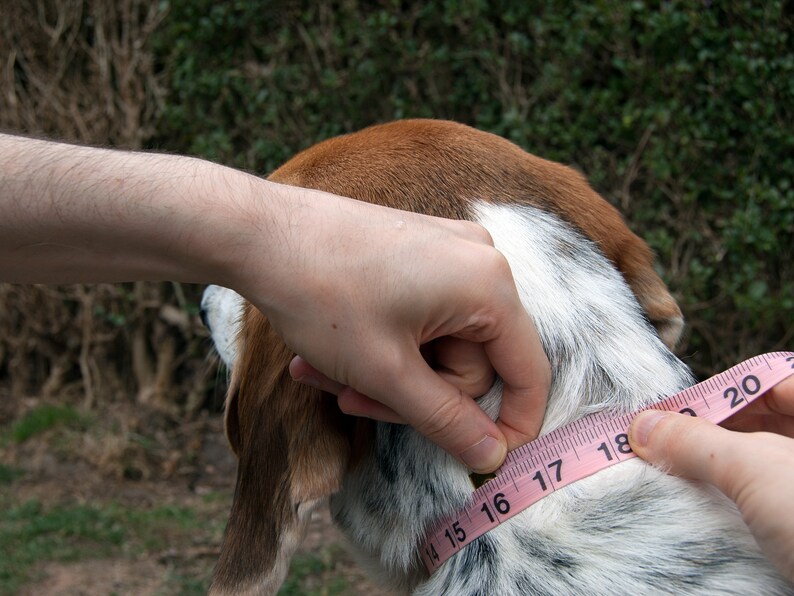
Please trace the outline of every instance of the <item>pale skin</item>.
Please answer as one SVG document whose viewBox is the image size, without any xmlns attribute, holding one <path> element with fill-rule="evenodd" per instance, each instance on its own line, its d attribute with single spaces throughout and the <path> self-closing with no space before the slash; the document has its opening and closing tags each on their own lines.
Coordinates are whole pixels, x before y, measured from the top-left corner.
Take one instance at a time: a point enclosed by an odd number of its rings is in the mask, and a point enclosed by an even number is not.
<svg viewBox="0 0 794 596">
<path fill-rule="evenodd" d="M 736 503 L 744 519 L 764 553 L 786 577 L 794 582 L 794 516 L 791 512 L 794 496 L 794 377 L 789 377 L 746 408 L 723 423 L 724 428 L 698 418 L 671 412 L 646 411 L 637 416 L 630 427 L 629 436 L 631 447 L 639 456 L 662 467 L 670 473 L 713 484 Z"/>
<path fill-rule="evenodd" d="M 289 347 L 301 356 L 290 365 L 294 378 L 334 392 L 344 412 L 410 424 L 476 471 L 492 471 L 503 461 L 506 452 L 538 436 L 550 381 L 550 369 L 533 324 L 521 305 L 508 265 L 484 229 L 472 223 L 433 218 L 361 203 L 333 195 L 275 184 L 233 169 L 189 157 L 104 150 L 0 134 L 0 281 L 16 283 L 79 283 L 160 280 L 219 284 L 236 290 L 266 314 Z M 499 421 L 489 420 L 472 399 L 489 389 L 496 372 L 506 383 Z"/>
</svg>

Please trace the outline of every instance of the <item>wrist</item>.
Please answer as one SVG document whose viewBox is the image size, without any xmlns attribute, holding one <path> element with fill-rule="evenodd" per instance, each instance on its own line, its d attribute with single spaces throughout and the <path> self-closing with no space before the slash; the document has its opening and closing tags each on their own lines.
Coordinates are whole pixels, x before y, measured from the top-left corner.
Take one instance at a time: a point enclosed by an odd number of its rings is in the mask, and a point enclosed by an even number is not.
<svg viewBox="0 0 794 596">
<path fill-rule="evenodd" d="M 186 216 L 196 215 L 201 220 L 185 226 L 190 232 L 190 239 L 180 260 L 185 268 L 184 276 L 198 283 L 212 283 L 233 289 L 251 300 L 264 311 L 290 303 L 296 275 L 298 256 L 307 238 L 302 229 L 307 223 L 310 202 L 306 195 L 316 192 L 279 184 L 226 167 L 205 162 L 206 169 L 201 179 L 196 181 L 197 205 L 188 209 Z"/>
<path fill-rule="evenodd" d="M 241 291 L 241 272 L 256 249 L 253 242 L 266 234 L 262 207 L 257 205 L 256 186 L 260 180 L 248 174 L 207 161 L 196 159 L 191 167 L 195 173 L 181 196 L 176 199 L 179 211 L 180 227 L 185 231 L 183 240 L 176 249 L 175 256 L 182 280 L 197 283 L 213 283 Z"/>
</svg>

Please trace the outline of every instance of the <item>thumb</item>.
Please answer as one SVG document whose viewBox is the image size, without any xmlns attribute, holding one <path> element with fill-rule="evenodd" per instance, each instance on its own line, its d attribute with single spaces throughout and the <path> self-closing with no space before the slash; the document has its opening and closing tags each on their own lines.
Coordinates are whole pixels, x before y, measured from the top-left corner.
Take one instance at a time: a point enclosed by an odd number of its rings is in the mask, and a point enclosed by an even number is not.
<svg viewBox="0 0 794 596">
<path fill-rule="evenodd" d="M 735 463 L 735 442 L 742 439 L 735 434 L 704 419 L 678 413 L 650 410 L 642 412 L 635 417 L 629 428 L 629 442 L 632 449 L 638 456 L 661 467 L 670 473 L 681 476 L 714 484 L 730 497 L 732 489 L 728 480 L 731 476 L 728 472 Z"/>
<path fill-rule="evenodd" d="M 503 461 L 507 452 L 506 439 L 496 423 L 490 419 L 471 397 L 444 379 L 428 366 L 417 350 L 415 355 L 404 369 L 410 373 L 397 375 L 399 381 L 390 383 L 377 382 L 363 388 L 363 393 L 389 406 L 418 431 L 461 461 L 475 472 L 484 473 L 494 471 Z M 385 394 L 383 386 L 389 387 Z"/>
<path fill-rule="evenodd" d="M 629 439 L 632 449 L 642 458 L 665 467 L 672 473 L 712 484 L 736 503 L 744 519 L 762 550 L 789 579 L 794 579 L 794 519 L 780 512 L 789 511 L 794 491 L 794 475 L 790 471 L 794 453 L 794 442 L 790 438 L 768 433 L 740 433 L 724 429 L 705 420 L 671 412 L 645 411 L 636 416 L 629 429 Z"/>
</svg>

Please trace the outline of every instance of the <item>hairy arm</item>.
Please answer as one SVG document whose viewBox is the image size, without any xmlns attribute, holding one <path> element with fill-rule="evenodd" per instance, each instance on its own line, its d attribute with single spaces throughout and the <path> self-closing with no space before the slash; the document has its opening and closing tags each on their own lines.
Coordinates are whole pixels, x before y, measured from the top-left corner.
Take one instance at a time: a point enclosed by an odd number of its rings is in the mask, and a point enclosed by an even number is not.
<svg viewBox="0 0 794 596">
<path fill-rule="evenodd" d="M 216 281 L 225 264 L 213 261 L 225 252 L 222 246 L 252 223 L 245 213 L 244 203 L 231 200 L 243 187 L 248 195 L 254 177 L 201 160 L 178 156 L 115 151 L 0 135 L 0 280 L 9 282 L 48 283 L 147 280 L 176 280 L 194 282 Z M 257 223 L 265 227 L 270 222 L 262 217 Z"/>
</svg>

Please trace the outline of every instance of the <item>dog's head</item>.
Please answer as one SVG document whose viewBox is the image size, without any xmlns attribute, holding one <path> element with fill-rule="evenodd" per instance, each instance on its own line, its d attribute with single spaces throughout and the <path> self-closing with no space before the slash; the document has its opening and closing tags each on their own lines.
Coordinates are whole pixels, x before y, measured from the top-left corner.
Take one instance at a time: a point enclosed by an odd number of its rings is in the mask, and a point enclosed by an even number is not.
<svg viewBox="0 0 794 596">
<path fill-rule="evenodd" d="M 239 462 L 235 496 L 213 584 L 213 593 L 275 592 L 283 580 L 289 560 L 300 541 L 313 507 L 340 488 L 346 469 L 354 464 L 356 451 L 368 448 L 371 435 L 369 423 L 342 415 L 332 397 L 292 381 L 287 368 L 293 355 L 274 332 L 266 317 L 228 290 L 210 289 L 204 300 L 216 345 L 232 372 L 226 407 L 226 433 Z M 616 210 L 591 189 L 583 177 L 568 167 L 534 157 L 504 139 L 451 122 L 414 120 L 378 126 L 320 143 L 296 156 L 269 176 L 275 182 L 315 189 L 396 208 L 456 219 L 471 219 L 471 200 L 531 205 L 552 212 L 594 240 L 624 276 L 665 344 L 673 346 L 681 333 L 683 321 L 680 310 L 652 265 L 652 255 L 646 244 L 629 230 Z"/>
</svg>

